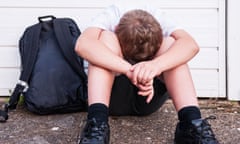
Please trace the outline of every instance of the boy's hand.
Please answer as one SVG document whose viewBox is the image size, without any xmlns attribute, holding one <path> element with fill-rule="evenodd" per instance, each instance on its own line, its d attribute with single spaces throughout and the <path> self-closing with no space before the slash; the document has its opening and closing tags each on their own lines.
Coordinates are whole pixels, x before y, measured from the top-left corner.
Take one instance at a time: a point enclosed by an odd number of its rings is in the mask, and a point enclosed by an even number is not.
<svg viewBox="0 0 240 144">
<path fill-rule="evenodd" d="M 152 99 L 154 95 L 154 93 L 153 80 L 150 81 L 144 84 L 137 84 L 138 90 L 139 88 L 138 94 L 142 96 L 147 96 L 147 98 L 146 102 L 149 103 L 150 103 L 150 102 Z"/>
<path fill-rule="evenodd" d="M 139 82 L 137 78 L 135 81 L 134 74 L 134 68 L 133 70 L 129 70 L 126 74 L 127 77 L 131 80 L 134 85 L 138 87 L 139 91 L 138 90 L 138 94 L 142 96 L 146 96 L 148 97 L 146 101 L 147 101 L 148 104 L 152 99 L 154 95 L 153 80 L 153 79 L 148 80 L 150 81 L 144 81 L 144 83 L 140 81 Z"/>
<path fill-rule="evenodd" d="M 153 78 L 160 74 L 158 74 L 158 70 L 157 65 L 153 62 L 155 61 L 143 61 L 145 62 L 140 62 L 136 64 L 131 67 L 130 71 L 132 71 L 132 75 L 131 78 L 132 82 L 134 82 L 138 84 L 144 84 L 152 80 L 153 80 Z"/>
</svg>

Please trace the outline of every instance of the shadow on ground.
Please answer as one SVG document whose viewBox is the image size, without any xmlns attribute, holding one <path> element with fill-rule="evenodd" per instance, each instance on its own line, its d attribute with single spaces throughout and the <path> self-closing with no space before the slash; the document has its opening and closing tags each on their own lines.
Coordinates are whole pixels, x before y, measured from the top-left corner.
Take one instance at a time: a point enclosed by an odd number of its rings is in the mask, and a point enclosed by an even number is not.
<svg viewBox="0 0 240 144">
<path fill-rule="evenodd" d="M 76 113 L 56 115 L 51 115 L 43 116 L 35 115 L 29 112 L 21 105 L 17 110 L 11 112 L 9 120 L 5 123 L 0 123 L 0 144 L 76 144 L 78 136 L 86 121 L 86 113 Z M 177 120 L 177 116 L 171 101 L 169 99 L 161 109 L 149 116 L 143 117 L 110 117 L 111 135 L 111 143 L 114 144 L 173 144 L 174 133 Z M 199 101 L 203 117 L 214 115 L 218 118 L 215 120 L 211 120 L 210 123 L 215 132 L 216 136 L 219 140 L 221 144 L 239 144 L 240 140 L 240 108 L 239 103 L 220 100 L 214 100 L 208 99 Z"/>
</svg>

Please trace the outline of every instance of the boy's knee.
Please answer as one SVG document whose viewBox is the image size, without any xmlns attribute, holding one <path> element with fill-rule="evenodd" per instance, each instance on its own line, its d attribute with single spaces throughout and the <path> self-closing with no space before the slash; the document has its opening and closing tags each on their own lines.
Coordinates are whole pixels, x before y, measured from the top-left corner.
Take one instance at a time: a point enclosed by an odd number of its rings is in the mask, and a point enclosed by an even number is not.
<svg viewBox="0 0 240 144">
<path fill-rule="evenodd" d="M 158 56 L 165 52 L 166 51 L 172 46 L 175 41 L 176 40 L 172 37 L 168 37 L 164 38 L 161 46 L 157 54 L 157 56 Z"/>
<path fill-rule="evenodd" d="M 175 42 L 175 39 L 172 37 L 167 37 L 166 40 L 166 44 L 170 46 L 171 45 Z"/>
<path fill-rule="evenodd" d="M 165 40 L 164 41 L 162 46 L 160 47 L 163 49 L 165 49 L 165 51 L 171 47 L 171 46 L 175 41 L 176 40 L 172 37 L 167 37 L 163 39 Z"/>
<path fill-rule="evenodd" d="M 110 31 L 102 31 L 99 37 L 100 42 L 101 41 L 110 49 L 115 53 L 119 55 L 121 55 L 121 50 L 119 42 L 117 37 L 116 34 Z"/>
</svg>

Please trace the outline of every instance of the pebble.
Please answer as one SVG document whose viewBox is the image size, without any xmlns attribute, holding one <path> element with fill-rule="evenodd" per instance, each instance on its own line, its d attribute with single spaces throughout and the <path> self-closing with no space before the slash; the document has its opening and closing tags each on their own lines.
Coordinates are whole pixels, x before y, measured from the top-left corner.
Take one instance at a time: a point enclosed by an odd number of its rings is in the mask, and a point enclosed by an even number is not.
<svg viewBox="0 0 240 144">
<path fill-rule="evenodd" d="M 56 131 L 59 130 L 59 127 L 55 127 L 51 128 L 52 131 Z"/>
</svg>

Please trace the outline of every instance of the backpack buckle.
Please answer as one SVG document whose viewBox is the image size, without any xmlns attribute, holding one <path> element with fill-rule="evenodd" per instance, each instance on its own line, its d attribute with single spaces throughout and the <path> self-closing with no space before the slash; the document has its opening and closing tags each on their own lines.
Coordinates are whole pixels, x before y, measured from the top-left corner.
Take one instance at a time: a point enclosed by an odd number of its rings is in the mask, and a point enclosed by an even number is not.
<svg viewBox="0 0 240 144">
<path fill-rule="evenodd" d="M 20 80 L 18 80 L 17 84 L 23 86 L 21 87 L 25 87 L 24 88 L 22 92 L 26 92 L 28 90 L 29 86 L 27 82 Z"/>
</svg>

